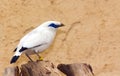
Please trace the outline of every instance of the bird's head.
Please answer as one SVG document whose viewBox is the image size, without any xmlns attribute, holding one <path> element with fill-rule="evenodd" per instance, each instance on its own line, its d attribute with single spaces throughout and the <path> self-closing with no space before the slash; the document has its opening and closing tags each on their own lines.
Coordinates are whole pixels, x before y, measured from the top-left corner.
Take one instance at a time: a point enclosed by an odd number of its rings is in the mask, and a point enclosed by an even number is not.
<svg viewBox="0 0 120 76">
<path fill-rule="evenodd" d="M 58 28 L 63 26 L 65 25 L 60 22 L 56 21 L 48 21 L 44 23 L 43 22 L 43 26 L 53 28 Z"/>
</svg>

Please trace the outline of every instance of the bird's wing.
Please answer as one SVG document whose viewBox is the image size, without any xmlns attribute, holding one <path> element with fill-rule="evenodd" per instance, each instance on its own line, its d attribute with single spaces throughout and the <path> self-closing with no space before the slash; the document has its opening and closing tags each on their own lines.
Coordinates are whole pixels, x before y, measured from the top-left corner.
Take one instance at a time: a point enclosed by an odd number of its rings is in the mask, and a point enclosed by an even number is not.
<svg viewBox="0 0 120 76">
<path fill-rule="evenodd" d="M 13 52 L 14 52 L 18 49 L 16 47 Z"/>
<path fill-rule="evenodd" d="M 20 44 L 22 44 L 22 46 L 27 48 L 31 48 L 35 47 L 40 46 L 47 43 L 47 35 L 44 35 L 46 34 L 42 31 L 37 32 L 39 31 L 33 31 L 31 32 L 26 35 L 20 40 Z"/>
</svg>

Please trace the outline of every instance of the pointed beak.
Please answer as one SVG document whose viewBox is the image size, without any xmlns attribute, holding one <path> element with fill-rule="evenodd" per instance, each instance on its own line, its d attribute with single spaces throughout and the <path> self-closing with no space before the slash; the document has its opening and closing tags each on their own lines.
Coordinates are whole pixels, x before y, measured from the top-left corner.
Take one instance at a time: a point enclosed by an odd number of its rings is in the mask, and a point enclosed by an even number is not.
<svg viewBox="0 0 120 76">
<path fill-rule="evenodd" d="M 58 27 L 62 27 L 66 25 L 62 24 Z"/>
</svg>

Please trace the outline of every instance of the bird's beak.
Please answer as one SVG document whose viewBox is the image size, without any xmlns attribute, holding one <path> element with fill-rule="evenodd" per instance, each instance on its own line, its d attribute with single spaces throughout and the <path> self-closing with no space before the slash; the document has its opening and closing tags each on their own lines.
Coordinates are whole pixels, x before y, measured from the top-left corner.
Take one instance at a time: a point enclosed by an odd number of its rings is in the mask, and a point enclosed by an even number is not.
<svg viewBox="0 0 120 76">
<path fill-rule="evenodd" d="M 61 24 L 60 27 L 65 26 L 64 24 Z"/>
</svg>

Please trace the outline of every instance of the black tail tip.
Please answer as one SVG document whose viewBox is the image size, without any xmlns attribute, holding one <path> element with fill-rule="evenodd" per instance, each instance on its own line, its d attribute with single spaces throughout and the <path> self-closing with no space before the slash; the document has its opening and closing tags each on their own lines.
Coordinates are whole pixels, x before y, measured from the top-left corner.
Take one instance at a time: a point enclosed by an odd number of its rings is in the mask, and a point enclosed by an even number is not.
<svg viewBox="0 0 120 76">
<path fill-rule="evenodd" d="M 10 62 L 10 64 L 15 63 L 19 57 L 20 56 L 13 56 Z"/>
</svg>

